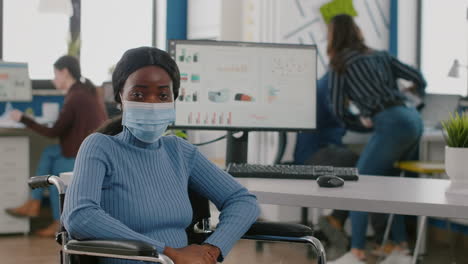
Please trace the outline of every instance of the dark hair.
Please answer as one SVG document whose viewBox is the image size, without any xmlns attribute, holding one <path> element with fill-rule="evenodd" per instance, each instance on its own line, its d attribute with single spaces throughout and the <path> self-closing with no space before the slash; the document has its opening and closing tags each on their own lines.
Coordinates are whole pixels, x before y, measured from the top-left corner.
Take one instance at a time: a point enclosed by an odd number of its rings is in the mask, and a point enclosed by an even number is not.
<svg viewBox="0 0 468 264">
<path fill-rule="evenodd" d="M 92 82 L 88 79 L 82 77 L 81 73 L 81 69 L 79 61 L 76 57 L 68 55 L 65 55 L 61 57 L 54 63 L 54 68 L 58 69 L 59 70 L 67 69 L 71 76 L 78 82 L 82 83 L 92 94 L 96 94 L 96 88 Z"/>
<path fill-rule="evenodd" d="M 343 73 L 346 67 L 345 63 L 346 51 L 356 51 L 360 53 L 365 53 L 369 51 L 369 48 L 365 45 L 363 37 L 361 31 L 358 26 L 350 15 L 341 14 L 332 18 L 330 22 L 329 27 L 331 27 L 332 33 L 331 31 L 332 37 L 327 46 L 327 52 L 330 58 L 330 65 L 332 69 L 339 73 Z"/>
<path fill-rule="evenodd" d="M 153 47 L 140 47 L 128 50 L 127 50 L 117 64 L 112 75 L 112 82 L 114 93 L 114 100 L 119 104 L 121 104 L 121 99 L 120 95 L 126 81 L 131 74 L 141 68 L 152 65 L 160 67 L 166 71 L 172 80 L 173 97 L 175 101 L 178 96 L 180 85 L 180 73 L 176 63 L 167 52 L 161 50 Z M 110 120 L 97 130 L 97 132 L 110 135 L 115 135 L 119 133 L 123 130 L 122 121 L 122 117 L 119 116 Z"/>
</svg>

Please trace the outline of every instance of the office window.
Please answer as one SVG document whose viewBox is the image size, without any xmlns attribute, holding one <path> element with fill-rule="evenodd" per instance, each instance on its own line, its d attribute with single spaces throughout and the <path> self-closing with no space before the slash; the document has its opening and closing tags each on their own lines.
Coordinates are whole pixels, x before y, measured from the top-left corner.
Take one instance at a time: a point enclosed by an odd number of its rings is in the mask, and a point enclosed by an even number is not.
<svg viewBox="0 0 468 264">
<path fill-rule="evenodd" d="M 152 46 L 153 8 L 153 0 L 140 0 L 136 1 L 130 0 L 81 0 L 81 62 L 83 75 L 93 81 L 96 85 L 100 85 L 104 81 L 110 80 L 110 70 L 116 63 L 127 49 L 142 46 Z"/>
<path fill-rule="evenodd" d="M 421 68 L 428 83 L 427 92 L 431 93 L 448 94 L 455 94 L 466 95 L 468 87 L 467 72 L 467 68 L 462 66 L 459 70 L 459 78 L 454 78 L 448 77 L 448 73 L 456 58 L 462 65 L 468 65 L 468 31 L 467 8 L 468 4 L 466 0 L 452 0 L 448 1 L 432 0 L 421 1 L 422 15 L 421 32 L 422 36 L 421 41 Z"/>
<path fill-rule="evenodd" d="M 4 4 L 3 17 L 4 21 L 3 30 L 3 58 L 5 61 L 26 62 L 29 64 L 29 71 L 32 79 L 49 79 L 53 78 L 53 64 L 57 58 L 63 55 L 67 52 L 67 43 L 69 36 L 69 18 L 66 14 L 49 13 L 39 12 L 39 0 L 18 1 L 19 0 L 3 0 Z"/>
</svg>

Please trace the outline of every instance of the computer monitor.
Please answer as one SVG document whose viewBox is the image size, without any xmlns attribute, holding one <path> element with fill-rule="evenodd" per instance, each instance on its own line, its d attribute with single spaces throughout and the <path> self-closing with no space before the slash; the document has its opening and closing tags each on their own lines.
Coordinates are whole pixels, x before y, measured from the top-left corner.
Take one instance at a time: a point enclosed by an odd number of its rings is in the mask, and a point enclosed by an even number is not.
<svg viewBox="0 0 468 264">
<path fill-rule="evenodd" d="M 273 44 L 257 43 L 187 40 L 173 40 L 169 42 L 170 54 L 176 61 L 179 67 L 181 76 L 181 85 L 178 98 L 176 102 L 176 117 L 175 126 L 183 128 L 198 129 L 214 129 L 244 131 L 276 131 L 280 130 L 299 131 L 316 129 L 316 63 L 317 51 L 314 45 Z"/>
<path fill-rule="evenodd" d="M 0 61 L 0 102 L 27 101 L 32 101 L 32 94 L 31 81 L 29 77 L 28 68 L 28 63 L 8 62 Z"/>
<path fill-rule="evenodd" d="M 178 97 L 176 101 L 176 118 L 174 127 L 182 129 L 197 129 L 218 130 L 237 131 L 308 131 L 316 129 L 316 90 L 317 68 L 317 49 L 315 45 L 256 43 L 198 40 L 170 40 L 168 45 L 170 54 L 177 63 L 181 74 L 181 84 Z M 228 137 L 228 161 L 230 154 L 229 149 L 238 148 L 234 151 L 230 151 L 236 155 L 243 153 L 240 158 L 234 158 L 235 161 L 246 161 L 247 132 L 245 136 L 239 139 Z"/>
<path fill-rule="evenodd" d="M 424 123 L 425 126 L 429 128 L 441 128 L 441 121 L 445 121 L 449 119 L 451 113 L 455 112 L 459 106 L 460 100 L 463 97 L 459 95 L 447 94 L 426 94 L 423 99 L 425 106 L 421 112 Z"/>
</svg>

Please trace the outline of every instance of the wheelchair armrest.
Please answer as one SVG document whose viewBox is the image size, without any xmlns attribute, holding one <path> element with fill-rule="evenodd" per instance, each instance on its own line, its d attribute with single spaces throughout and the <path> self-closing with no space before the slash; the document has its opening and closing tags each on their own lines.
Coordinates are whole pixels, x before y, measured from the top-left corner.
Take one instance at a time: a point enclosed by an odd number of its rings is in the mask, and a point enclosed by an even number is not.
<svg viewBox="0 0 468 264">
<path fill-rule="evenodd" d="M 250 239 L 264 241 L 276 241 L 300 243 L 306 243 L 314 248 L 317 254 L 317 264 L 326 264 L 326 253 L 324 248 L 321 242 L 317 238 L 313 237 L 313 230 L 309 227 L 304 225 L 298 224 L 283 223 L 273 222 L 255 222 L 242 238 L 246 239 Z"/>
<path fill-rule="evenodd" d="M 275 222 L 255 222 L 251 227 L 245 234 L 247 236 L 272 236 L 289 237 L 293 237 L 298 238 L 296 237 L 313 236 L 313 230 L 309 227 L 304 225 L 298 224 L 285 223 Z"/>
<path fill-rule="evenodd" d="M 127 256 L 157 257 L 158 257 L 158 253 L 155 247 L 150 244 L 143 242 L 139 241 L 123 240 L 92 240 L 84 241 L 70 240 L 65 246 L 67 250 L 93 253 L 104 254 Z"/>
</svg>

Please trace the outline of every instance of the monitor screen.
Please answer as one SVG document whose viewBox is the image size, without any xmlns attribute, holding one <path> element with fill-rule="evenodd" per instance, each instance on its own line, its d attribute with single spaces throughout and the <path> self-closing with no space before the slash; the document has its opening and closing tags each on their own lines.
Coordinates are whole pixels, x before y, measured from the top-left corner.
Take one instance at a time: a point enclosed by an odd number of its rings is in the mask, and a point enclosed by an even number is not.
<svg viewBox="0 0 468 264">
<path fill-rule="evenodd" d="M 181 85 L 176 103 L 176 116 L 175 127 L 193 129 L 254 130 L 282 130 L 295 131 L 316 129 L 316 87 L 317 51 L 315 45 L 276 44 L 212 41 L 186 40 L 170 40 L 169 45 L 169 52 L 179 66 L 181 77 Z"/>
<path fill-rule="evenodd" d="M 1 61 L 0 64 L 0 101 L 4 102 L 7 101 L 32 101 L 32 94 L 31 81 L 29 77 L 28 68 L 27 63 L 5 62 Z"/>
</svg>

